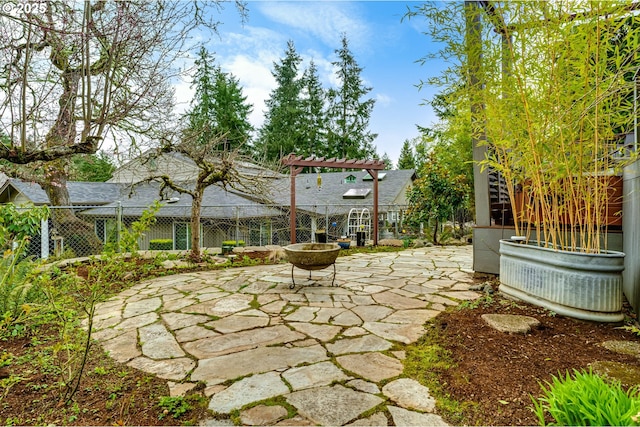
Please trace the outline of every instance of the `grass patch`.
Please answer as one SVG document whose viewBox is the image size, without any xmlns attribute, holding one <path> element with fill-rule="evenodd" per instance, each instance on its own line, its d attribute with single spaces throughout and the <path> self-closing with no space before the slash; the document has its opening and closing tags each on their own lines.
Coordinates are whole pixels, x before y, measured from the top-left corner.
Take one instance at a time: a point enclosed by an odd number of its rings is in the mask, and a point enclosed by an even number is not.
<svg viewBox="0 0 640 427">
<path fill-rule="evenodd" d="M 406 352 L 406 357 L 403 362 L 405 375 L 410 378 L 429 388 L 431 394 L 436 400 L 436 405 L 439 414 L 455 425 L 463 425 L 464 421 L 462 417 L 463 409 L 471 403 L 458 402 L 450 397 L 445 391 L 440 377 L 441 373 L 456 368 L 456 364 L 449 351 L 440 344 L 436 322 L 431 322 L 426 325 L 426 334 L 414 344 L 408 345 L 402 349 Z"/>
</svg>

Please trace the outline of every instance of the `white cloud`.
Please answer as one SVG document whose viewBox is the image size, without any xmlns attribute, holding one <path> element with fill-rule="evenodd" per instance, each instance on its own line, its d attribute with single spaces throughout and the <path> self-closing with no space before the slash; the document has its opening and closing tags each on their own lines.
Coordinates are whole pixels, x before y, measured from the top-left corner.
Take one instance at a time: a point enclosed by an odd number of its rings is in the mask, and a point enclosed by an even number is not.
<svg viewBox="0 0 640 427">
<path fill-rule="evenodd" d="M 331 2 L 315 1 L 311 2 L 260 2 L 260 12 L 275 22 L 289 26 L 318 39 L 328 46 L 334 49 L 340 48 L 342 35 L 346 34 L 350 44 L 350 48 L 356 51 L 365 48 L 370 37 L 370 28 L 368 24 L 358 19 L 361 14 L 353 3 Z"/>
<path fill-rule="evenodd" d="M 377 93 L 375 97 L 376 101 L 376 106 L 381 106 L 385 107 L 389 106 L 394 102 L 393 98 L 387 95 L 381 93 Z"/>
</svg>

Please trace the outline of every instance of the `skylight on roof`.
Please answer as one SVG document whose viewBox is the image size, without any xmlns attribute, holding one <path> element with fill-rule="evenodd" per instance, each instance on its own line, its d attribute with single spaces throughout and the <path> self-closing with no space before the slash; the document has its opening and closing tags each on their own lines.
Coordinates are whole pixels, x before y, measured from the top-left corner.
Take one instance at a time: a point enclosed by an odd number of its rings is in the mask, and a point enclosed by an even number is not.
<svg viewBox="0 0 640 427">
<path fill-rule="evenodd" d="M 343 199 L 363 199 L 367 197 L 371 191 L 370 189 L 362 188 L 358 189 L 350 189 L 346 192 L 343 195 Z"/>
<path fill-rule="evenodd" d="M 373 177 L 368 173 L 366 173 L 363 177 L 363 181 L 373 181 Z M 379 172 L 378 175 L 378 181 L 382 181 L 386 175 L 386 172 Z"/>
</svg>

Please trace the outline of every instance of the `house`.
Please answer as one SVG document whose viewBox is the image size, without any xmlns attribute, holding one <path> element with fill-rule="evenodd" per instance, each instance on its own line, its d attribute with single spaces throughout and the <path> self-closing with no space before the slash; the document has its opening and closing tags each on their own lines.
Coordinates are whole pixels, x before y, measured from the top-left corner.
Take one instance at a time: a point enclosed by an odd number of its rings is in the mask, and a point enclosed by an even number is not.
<svg viewBox="0 0 640 427">
<path fill-rule="evenodd" d="M 160 183 L 155 181 L 133 185 L 131 180 L 143 180 L 150 171 L 142 168 L 147 162 L 135 159 L 116 171 L 113 178 L 106 183 L 68 182 L 70 198 L 77 215 L 94 225 L 97 236 L 105 243 L 116 238 L 119 226 L 129 226 L 157 199 L 163 204 L 155 216 L 157 221 L 144 235 L 139 244 L 141 249 L 149 249 L 150 241 L 158 239 L 171 239 L 174 249 L 190 249 L 190 218 L 192 201 L 190 195 L 168 192 L 162 200 L 159 194 Z M 248 164 L 241 164 L 242 173 L 263 177 L 269 194 L 252 194 L 211 186 L 205 190 L 201 213 L 201 242 L 204 247 L 218 247 L 226 240 L 244 240 L 248 245 L 285 244 L 290 241 L 290 177 Z M 312 241 L 318 229 L 326 229 L 331 238 L 355 234 L 355 228 L 366 224 L 369 233 L 373 219 L 371 215 L 373 203 L 372 179 L 366 171 L 343 171 L 318 174 L 305 172 L 296 176 L 297 241 Z M 398 224 L 402 207 L 407 204 L 406 192 L 416 177 L 414 170 L 395 170 L 379 172 L 379 211 L 382 224 Z M 10 179 L 0 189 L 0 203 L 12 202 L 18 205 L 48 205 L 47 194 L 36 184 Z M 172 153 L 157 158 L 154 167 L 180 178 L 193 177 L 197 172 L 195 165 L 186 157 Z"/>
</svg>

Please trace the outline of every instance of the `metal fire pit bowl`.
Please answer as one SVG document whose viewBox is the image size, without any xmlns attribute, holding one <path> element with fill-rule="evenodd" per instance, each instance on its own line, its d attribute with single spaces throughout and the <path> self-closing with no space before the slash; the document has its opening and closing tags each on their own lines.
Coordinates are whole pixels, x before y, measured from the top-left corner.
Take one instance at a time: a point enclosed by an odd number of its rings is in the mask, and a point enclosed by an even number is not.
<svg viewBox="0 0 640 427">
<path fill-rule="evenodd" d="M 295 283 L 293 272 L 295 267 L 309 271 L 309 280 L 311 280 L 311 271 L 324 269 L 333 265 L 333 275 L 331 287 L 334 285 L 336 273 L 335 261 L 341 248 L 338 244 L 332 243 L 299 243 L 286 246 L 283 248 L 286 254 L 288 260 L 292 265 L 292 283 L 289 288 L 294 289 Z"/>
</svg>

